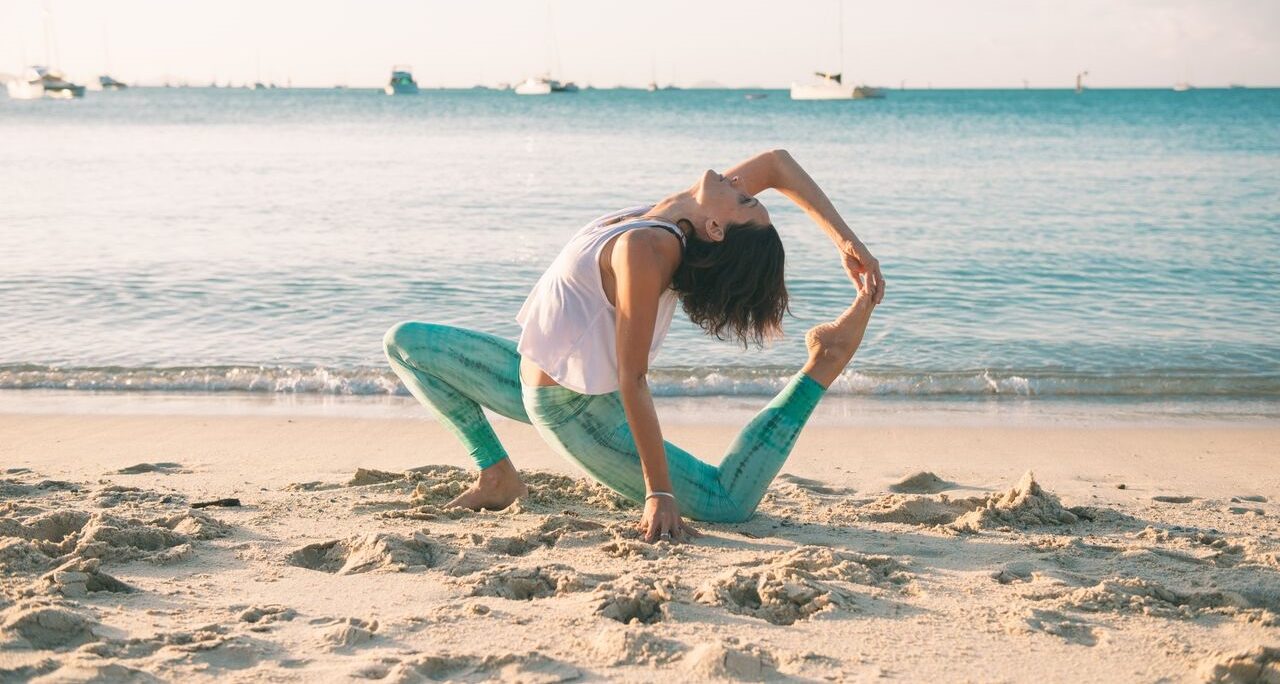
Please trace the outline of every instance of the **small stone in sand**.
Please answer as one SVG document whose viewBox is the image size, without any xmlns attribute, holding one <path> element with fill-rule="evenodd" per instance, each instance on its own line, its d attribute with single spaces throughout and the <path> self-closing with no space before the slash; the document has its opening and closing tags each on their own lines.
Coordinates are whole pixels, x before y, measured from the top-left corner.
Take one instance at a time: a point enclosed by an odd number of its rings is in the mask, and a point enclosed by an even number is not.
<svg viewBox="0 0 1280 684">
<path fill-rule="evenodd" d="M 1165 503 L 1185 504 L 1194 501 L 1197 497 L 1187 496 L 1161 495 L 1151 497 L 1153 501 Z"/>
<path fill-rule="evenodd" d="M 183 467 L 182 464 L 173 462 L 160 462 L 156 463 L 141 463 L 116 470 L 116 474 L 139 474 L 156 472 L 164 474 L 181 472 Z"/>
</svg>

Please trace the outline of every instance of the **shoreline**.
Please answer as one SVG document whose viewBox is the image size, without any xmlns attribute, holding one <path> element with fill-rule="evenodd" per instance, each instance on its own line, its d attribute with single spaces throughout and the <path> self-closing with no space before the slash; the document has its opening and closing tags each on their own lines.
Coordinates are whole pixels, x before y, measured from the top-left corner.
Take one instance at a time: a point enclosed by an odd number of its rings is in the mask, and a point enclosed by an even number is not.
<svg viewBox="0 0 1280 684">
<path fill-rule="evenodd" d="M 827 394 L 819 404 L 809 422 L 814 426 L 1053 427 L 1222 427 L 1267 428 L 1280 426 L 1280 401 L 1262 398 L 1170 397 L 1160 399 L 1112 397 L 874 397 Z M 102 391 L 26 389 L 0 391 L 0 415 L 302 416 L 435 421 L 428 410 L 410 396 L 235 392 Z M 767 396 L 655 396 L 654 401 L 662 424 L 742 426 L 772 398 Z M 487 411 L 494 424 L 510 420 Z"/>
</svg>

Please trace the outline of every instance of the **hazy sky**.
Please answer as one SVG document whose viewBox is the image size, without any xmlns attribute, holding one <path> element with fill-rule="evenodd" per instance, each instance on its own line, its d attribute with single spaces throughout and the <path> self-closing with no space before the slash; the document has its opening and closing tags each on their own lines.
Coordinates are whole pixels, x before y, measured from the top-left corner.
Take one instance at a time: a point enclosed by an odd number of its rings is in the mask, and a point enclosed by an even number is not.
<svg viewBox="0 0 1280 684">
<path fill-rule="evenodd" d="M 837 0 L 746 0 L 617 2 L 606 0 L 454 0 L 448 2 L 304 0 L 3 0 L 0 4 L 0 72 L 17 72 L 24 63 L 44 62 L 43 5 L 51 7 L 59 64 L 82 82 L 105 70 L 109 54 L 111 74 L 131 82 L 187 79 L 194 83 L 261 78 L 300 85 L 381 85 L 392 63 L 410 63 L 423 86 L 459 86 L 517 80 L 548 69 L 559 78 L 597 85 L 645 85 L 651 78 L 684 86 L 711 80 L 729 86 L 785 87 L 816 69 L 839 68 Z M 903 0 L 895 2 L 844 1 L 844 69 L 851 81 L 898 87 L 1021 87 L 1024 78 L 1034 87 L 1067 87 L 1077 71 L 1088 69 L 1090 86 L 1167 86 L 1184 79 L 1198 85 L 1280 85 L 1280 0 Z"/>
</svg>

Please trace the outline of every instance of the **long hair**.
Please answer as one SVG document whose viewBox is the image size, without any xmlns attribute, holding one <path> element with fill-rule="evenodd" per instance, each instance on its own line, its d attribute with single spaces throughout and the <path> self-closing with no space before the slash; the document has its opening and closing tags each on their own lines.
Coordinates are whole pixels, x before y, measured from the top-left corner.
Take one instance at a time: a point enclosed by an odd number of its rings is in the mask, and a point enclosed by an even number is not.
<svg viewBox="0 0 1280 684">
<path fill-rule="evenodd" d="M 686 314 L 708 334 L 722 340 L 733 339 L 747 347 L 752 343 L 762 347 L 765 340 L 781 333 L 782 318 L 789 310 L 789 297 L 784 280 L 784 247 L 777 231 L 772 224 L 743 223 L 727 225 L 723 241 L 709 242 L 690 235 L 682 261 L 673 277 L 672 288 L 676 291 Z"/>
</svg>

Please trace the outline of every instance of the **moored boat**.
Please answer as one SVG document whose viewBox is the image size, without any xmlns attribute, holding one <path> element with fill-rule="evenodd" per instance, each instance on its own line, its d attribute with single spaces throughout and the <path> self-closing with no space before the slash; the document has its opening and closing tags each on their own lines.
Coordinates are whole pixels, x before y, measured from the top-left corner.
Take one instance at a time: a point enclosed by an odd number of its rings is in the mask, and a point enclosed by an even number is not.
<svg viewBox="0 0 1280 684">
<path fill-rule="evenodd" d="M 420 90 L 412 75 L 412 68 L 406 65 L 396 65 L 393 68 L 389 81 L 384 87 L 384 92 L 388 95 L 406 95 L 417 94 Z"/>
</svg>

